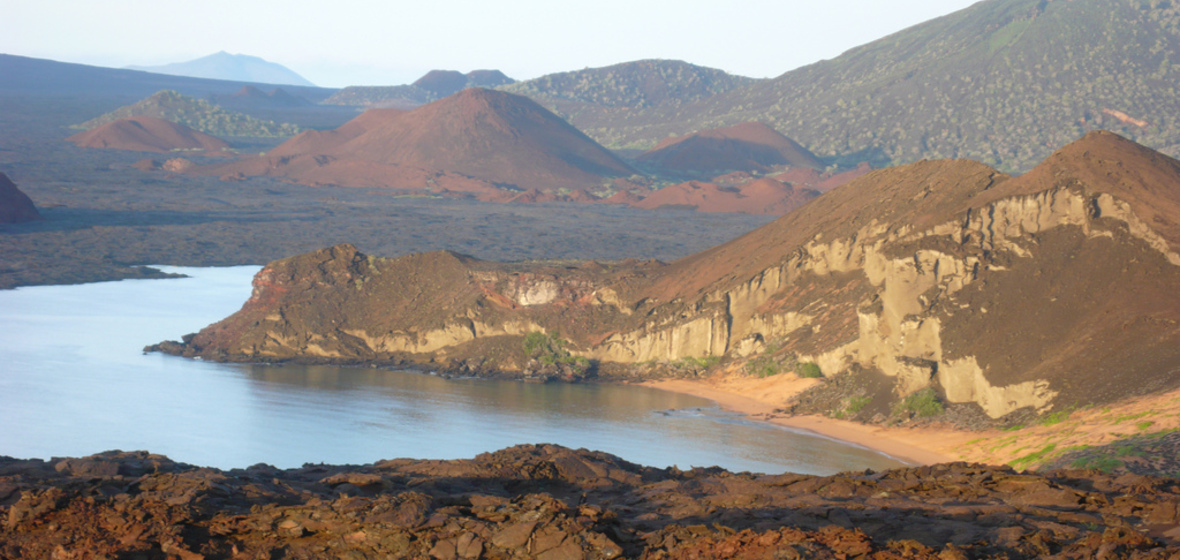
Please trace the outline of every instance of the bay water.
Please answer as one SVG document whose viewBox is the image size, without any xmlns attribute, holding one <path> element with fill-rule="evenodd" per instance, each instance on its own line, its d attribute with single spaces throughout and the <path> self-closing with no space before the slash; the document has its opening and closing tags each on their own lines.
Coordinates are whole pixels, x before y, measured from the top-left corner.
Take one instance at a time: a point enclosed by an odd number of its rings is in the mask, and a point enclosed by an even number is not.
<svg viewBox="0 0 1180 560">
<path fill-rule="evenodd" d="M 643 387 L 603 384 L 540 384 L 472 379 L 446 379 L 422 373 L 353 367 L 222 364 L 142 352 L 143 346 L 195 331 L 236 311 L 249 296 L 251 278 L 259 267 L 199 268 L 161 267 L 190 277 L 20 288 L 0 292 L 0 454 L 21 458 L 87 455 L 111 449 L 146 450 L 197 465 L 232 468 L 265 463 L 288 469 L 307 463 L 357 464 L 402 457 L 440 459 L 466 458 L 521 443 L 547 443 L 605 451 L 634 462 L 657 467 L 721 466 L 733 471 L 823 473 L 902 466 L 899 461 L 876 452 L 823 437 L 744 419 L 700 398 Z"/>
</svg>

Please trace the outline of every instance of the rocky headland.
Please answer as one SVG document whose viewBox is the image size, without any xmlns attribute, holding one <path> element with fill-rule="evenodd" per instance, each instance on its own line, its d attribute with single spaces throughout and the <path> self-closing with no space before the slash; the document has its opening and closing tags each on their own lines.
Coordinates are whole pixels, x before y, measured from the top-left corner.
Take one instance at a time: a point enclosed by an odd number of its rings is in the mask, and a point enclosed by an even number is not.
<svg viewBox="0 0 1180 560">
<path fill-rule="evenodd" d="M 676 559 L 705 558 L 861 558 L 869 559 L 1096 558 L 1164 559 L 1179 556 L 1180 488 L 1176 480 L 1130 474 L 1114 476 L 1076 469 L 1024 475 L 1009 468 L 962 463 L 821 477 L 791 474 L 761 475 L 701 467 L 687 471 L 642 467 L 603 453 L 544 445 L 523 445 L 467 459 L 446 461 L 398 459 L 357 466 L 311 465 L 283 471 L 263 464 L 225 471 L 188 465 L 144 452 L 109 452 L 82 458 L 57 458 L 49 461 L 0 458 L 0 558 L 128 558 L 196 560 L 275 558 L 534 558 L 554 560 L 613 558 Z"/>
<path fill-rule="evenodd" d="M 934 414 L 962 427 L 1011 426 L 1086 406 L 1098 406 L 1175 389 L 1180 381 L 1180 305 L 1180 162 L 1112 134 L 1099 131 L 1065 147 L 1028 174 L 1014 178 L 972 161 L 932 161 L 872 172 L 741 238 L 675 262 L 581 262 L 491 263 L 444 251 L 383 260 L 342 245 L 270 263 L 255 277 L 253 295 L 238 313 L 180 341 L 156 346 L 158 350 L 216 360 L 405 364 L 458 373 L 540 379 L 643 379 L 716 373 L 788 381 L 807 377 L 820 381 L 794 399 L 786 412 L 828 414 L 851 420 L 885 423 Z"/>
</svg>

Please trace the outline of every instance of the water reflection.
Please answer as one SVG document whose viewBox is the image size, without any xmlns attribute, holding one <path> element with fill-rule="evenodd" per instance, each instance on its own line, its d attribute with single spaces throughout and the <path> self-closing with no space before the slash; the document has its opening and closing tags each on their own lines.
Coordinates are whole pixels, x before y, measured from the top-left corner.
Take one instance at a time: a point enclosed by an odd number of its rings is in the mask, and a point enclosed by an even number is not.
<svg viewBox="0 0 1180 560">
<path fill-rule="evenodd" d="M 139 352 L 143 345 L 166 338 L 176 338 L 236 310 L 249 294 L 249 279 L 257 267 L 229 269 L 175 269 L 195 276 L 184 280 L 146 280 L 23 289 L 0 294 L 0 394 L 0 454 L 27 457 L 88 454 L 107 449 L 149 449 L 183 461 L 221 467 L 239 467 L 261 462 L 287 467 L 309 462 L 360 463 L 396 457 L 461 458 L 521 443 L 550 443 L 608 451 L 631 461 L 656 466 L 722 466 L 732 470 L 820 473 L 895 466 L 899 463 L 871 451 L 742 419 L 722 411 L 704 399 L 640 387 L 609 385 L 534 384 L 470 379 L 450 380 L 424 374 L 373 369 L 316 366 L 216 364 Z"/>
</svg>

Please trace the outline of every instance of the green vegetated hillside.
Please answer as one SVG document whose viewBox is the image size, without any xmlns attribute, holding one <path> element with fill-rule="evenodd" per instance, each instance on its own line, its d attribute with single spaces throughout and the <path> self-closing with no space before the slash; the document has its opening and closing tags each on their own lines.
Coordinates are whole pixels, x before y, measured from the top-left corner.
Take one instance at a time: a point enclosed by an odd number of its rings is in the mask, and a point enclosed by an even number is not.
<svg viewBox="0 0 1180 560">
<path fill-rule="evenodd" d="M 972 158 L 1009 171 L 1025 171 L 1057 148 L 1093 129 L 1106 128 L 1171 155 L 1180 155 L 1180 115 L 1174 111 L 1180 67 L 1180 0 L 989 0 L 854 49 L 834 59 L 795 70 L 774 79 L 750 83 L 682 107 L 660 106 L 619 111 L 561 111 L 596 140 L 612 146 L 629 145 L 648 147 L 667 136 L 754 120 L 766 122 L 821 155 L 854 155 L 882 164 L 939 158 Z M 513 89 L 550 104 L 544 92 L 529 90 L 531 84 L 557 80 L 558 75 L 519 84 Z M 599 107 L 619 106 L 593 97 Z"/>
<path fill-rule="evenodd" d="M 437 98 L 429 92 L 409 84 L 394 86 L 349 86 L 342 89 L 325 100 L 323 104 L 365 107 L 370 106 L 389 106 L 402 105 L 410 107 L 431 102 Z"/>
<path fill-rule="evenodd" d="M 673 60 L 642 60 L 605 67 L 552 74 L 497 88 L 529 97 L 565 118 L 599 142 L 614 148 L 623 147 L 636 139 L 628 119 L 655 114 L 657 110 L 671 111 L 719 94 L 755 84 L 760 80 L 729 74 L 723 71 Z M 639 137 L 640 143 L 654 145 L 650 138 Z M 621 135 L 617 129 L 629 132 Z"/>
<path fill-rule="evenodd" d="M 210 135 L 232 137 L 280 137 L 293 136 L 301 131 L 296 125 L 257 119 L 244 114 L 228 111 L 208 101 L 187 96 L 173 90 L 162 90 L 143 100 L 116 110 L 76 126 L 88 130 L 119 119 L 137 116 L 150 116 L 181 124 Z"/>
</svg>

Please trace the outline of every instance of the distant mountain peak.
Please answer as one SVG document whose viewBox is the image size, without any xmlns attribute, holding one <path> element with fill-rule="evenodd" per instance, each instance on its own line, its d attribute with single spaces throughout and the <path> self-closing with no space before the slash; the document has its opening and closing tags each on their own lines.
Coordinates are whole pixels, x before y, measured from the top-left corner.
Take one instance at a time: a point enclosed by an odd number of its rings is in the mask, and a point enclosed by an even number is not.
<svg viewBox="0 0 1180 560">
<path fill-rule="evenodd" d="M 128 66 L 132 69 L 163 74 L 235 81 L 316 87 L 315 85 L 298 74 L 282 65 L 254 56 L 242 54 L 232 54 L 223 50 L 210 55 L 189 61 L 153 66 Z"/>
</svg>

